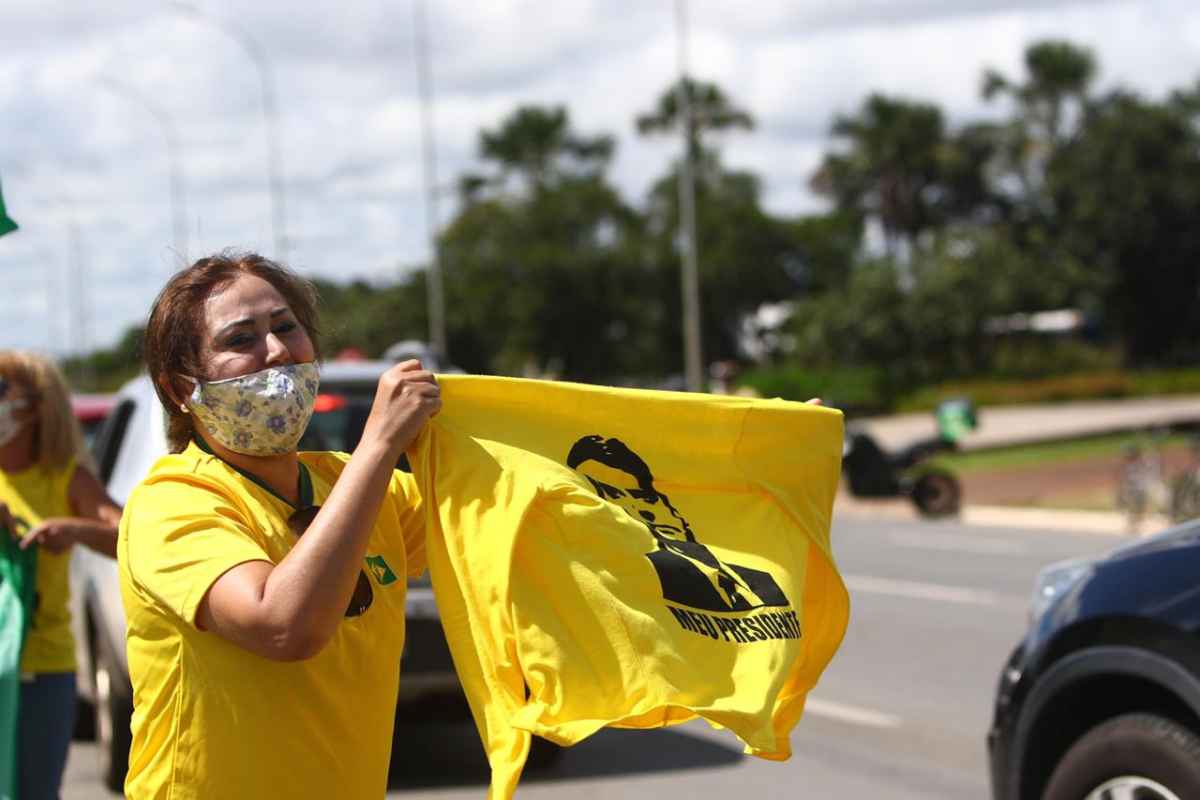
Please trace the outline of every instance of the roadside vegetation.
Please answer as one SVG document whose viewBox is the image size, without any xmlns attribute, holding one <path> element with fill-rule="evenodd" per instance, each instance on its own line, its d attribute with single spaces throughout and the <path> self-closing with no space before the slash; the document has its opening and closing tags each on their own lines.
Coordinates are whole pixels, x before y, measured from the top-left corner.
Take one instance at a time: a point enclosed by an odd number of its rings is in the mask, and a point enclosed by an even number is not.
<svg viewBox="0 0 1200 800">
<path fill-rule="evenodd" d="M 1157 395 L 1184 394 L 1200 394 L 1200 369 L 1181 368 L 1152 370 L 1111 370 L 1071 373 L 1058 376 L 1024 379 L 983 378 L 945 383 L 919 389 L 900 398 L 894 406 L 897 411 L 930 410 L 947 397 L 970 396 L 979 406 L 1061 402 L 1094 399 L 1109 399 Z"/>
</svg>

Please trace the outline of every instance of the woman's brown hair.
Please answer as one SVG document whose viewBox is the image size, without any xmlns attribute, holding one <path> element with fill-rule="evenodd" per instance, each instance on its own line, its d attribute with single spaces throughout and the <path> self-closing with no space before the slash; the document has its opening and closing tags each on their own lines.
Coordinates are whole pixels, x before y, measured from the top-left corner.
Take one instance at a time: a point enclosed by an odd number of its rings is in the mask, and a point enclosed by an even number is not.
<svg viewBox="0 0 1200 800">
<path fill-rule="evenodd" d="M 143 344 L 143 355 L 147 370 L 167 415 L 167 440 L 171 452 L 181 452 L 195 435 L 191 415 L 181 410 L 176 396 L 180 390 L 178 379 L 182 376 L 205 377 L 206 371 L 200 359 L 205 304 L 209 296 L 242 274 L 251 274 L 268 282 L 284 297 L 300 325 L 304 328 L 313 344 L 316 357 L 320 360 L 319 331 L 316 291 L 312 284 L 281 265 L 257 254 L 225 251 L 199 260 L 172 277 L 156 299 L 147 322 Z"/>
<path fill-rule="evenodd" d="M 41 468 L 52 471 L 63 468 L 73 459 L 79 464 L 90 468 L 91 460 L 85 446 L 80 426 L 72 409 L 69 390 L 63 375 L 52 361 L 40 355 L 23 351 L 3 350 L 0 354 L 0 377 L 19 385 L 29 393 L 37 409 L 36 423 L 38 427 L 35 439 L 35 460 Z"/>
</svg>

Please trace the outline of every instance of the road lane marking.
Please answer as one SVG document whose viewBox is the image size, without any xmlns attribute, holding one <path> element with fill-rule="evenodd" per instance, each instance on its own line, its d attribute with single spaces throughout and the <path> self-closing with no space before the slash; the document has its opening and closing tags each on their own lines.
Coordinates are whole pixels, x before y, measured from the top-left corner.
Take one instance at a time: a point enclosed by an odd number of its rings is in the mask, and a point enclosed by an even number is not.
<svg viewBox="0 0 1200 800">
<path fill-rule="evenodd" d="M 975 538 L 966 538 L 949 534 L 941 534 L 931 531 L 918 533 L 914 532 L 891 532 L 888 537 L 890 542 L 897 546 L 918 549 L 991 555 L 1023 555 L 1029 552 L 1028 546 L 1021 542 L 997 539 Z"/>
<path fill-rule="evenodd" d="M 877 728 L 892 728 L 899 727 L 902 721 L 899 717 L 874 710 L 808 697 L 805 704 L 805 711 L 815 715 L 853 724 Z"/>
<path fill-rule="evenodd" d="M 991 606 L 1001 606 L 1001 596 L 991 591 L 962 587 L 846 574 L 842 577 L 850 592 L 856 592 L 941 601 L 968 605 Z"/>
</svg>

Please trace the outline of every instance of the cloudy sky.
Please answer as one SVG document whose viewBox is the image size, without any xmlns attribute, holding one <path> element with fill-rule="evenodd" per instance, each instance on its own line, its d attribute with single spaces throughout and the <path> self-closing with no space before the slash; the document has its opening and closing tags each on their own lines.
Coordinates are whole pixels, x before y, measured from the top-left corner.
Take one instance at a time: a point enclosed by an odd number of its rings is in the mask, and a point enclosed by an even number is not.
<svg viewBox="0 0 1200 800">
<path fill-rule="evenodd" d="M 61 352 L 110 344 L 128 325 L 140 322 L 167 275 L 183 262 L 174 242 L 167 148 L 158 113 L 175 129 L 186 202 L 187 256 L 231 246 L 275 253 L 259 75 L 244 47 L 219 26 L 232 23 L 259 43 L 272 69 L 278 98 L 289 264 L 306 274 L 342 279 L 391 280 L 427 257 L 422 191 L 420 120 L 414 59 L 413 0 L 344 0 L 338 3 L 195 0 L 201 17 L 164 1 L 0 0 L 0 178 L 10 213 L 23 229 L 0 241 L 0 345 Z M 759 121 L 756 131 L 731 136 L 723 143 L 727 161 L 762 174 L 769 209 L 787 215 L 821 209 L 805 185 L 828 142 L 833 114 L 853 110 L 873 89 L 939 103 L 952 124 L 1000 112 L 979 99 L 980 72 L 987 66 L 1020 77 L 1022 52 L 1031 41 L 1056 36 L 1092 47 L 1101 63 L 1100 88 L 1123 86 L 1155 97 L 1200 78 L 1200 5 L 1193 0 L 690 0 L 690 71 L 699 78 L 718 82 Z M 436 98 L 436 135 L 440 177 L 447 183 L 474 163 L 478 130 L 493 126 L 520 103 L 565 104 L 580 132 L 613 132 L 620 142 L 612 176 L 635 203 L 668 165 L 677 143 L 639 139 L 631 122 L 675 77 L 677 67 L 672 0 L 426 0 Z M 84 298 L 82 323 L 72 310 Z"/>
</svg>

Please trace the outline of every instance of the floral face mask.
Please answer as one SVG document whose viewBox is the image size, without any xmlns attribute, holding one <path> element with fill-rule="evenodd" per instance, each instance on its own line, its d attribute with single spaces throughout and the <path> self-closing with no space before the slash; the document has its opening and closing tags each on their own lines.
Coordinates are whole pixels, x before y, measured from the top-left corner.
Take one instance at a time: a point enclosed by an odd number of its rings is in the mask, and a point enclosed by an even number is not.
<svg viewBox="0 0 1200 800">
<path fill-rule="evenodd" d="M 217 442 L 233 452 L 253 456 L 279 455 L 293 451 L 304 432 L 312 414 L 319 383 L 318 369 L 313 362 L 269 368 L 235 378 L 210 382 L 196 381 L 194 390 L 185 404 Z"/>
</svg>

